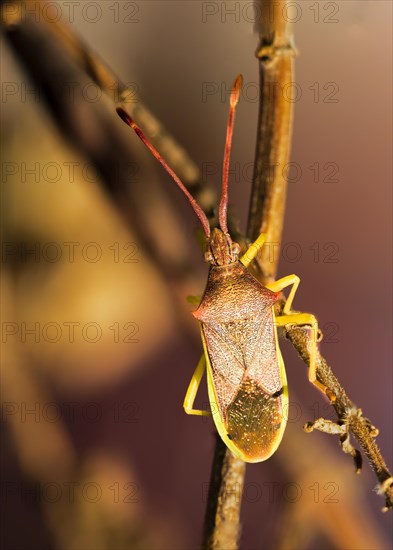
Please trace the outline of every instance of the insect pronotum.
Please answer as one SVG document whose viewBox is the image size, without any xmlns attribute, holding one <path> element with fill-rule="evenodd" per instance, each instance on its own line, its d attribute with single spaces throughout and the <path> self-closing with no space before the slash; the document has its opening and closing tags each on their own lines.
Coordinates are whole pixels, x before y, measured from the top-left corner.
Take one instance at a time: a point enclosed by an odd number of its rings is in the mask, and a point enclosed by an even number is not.
<svg viewBox="0 0 393 550">
<path fill-rule="evenodd" d="M 230 106 L 223 165 L 222 191 L 219 208 L 219 226 L 211 231 L 207 217 L 180 180 L 128 114 L 121 108 L 117 109 L 119 116 L 132 128 L 163 166 L 186 196 L 202 225 L 206 238 L 205 260 L 210 264 L 206 288 L 198 307 L 193 314 L 200 324 L 204 351 L 191 380 L 184 401 L 184 408 L 187 414 L 200 415 L 212 414 L 217 429 L 223 441 L 236 456 L 246 462 L 259 462 L 268 459 L 277 449 L 282 439 L 286 424 L 288 397 L 286 373 L 278 342 L 277 327 L 289 325 L 306 325 L 312 328 L 309 373 L 309 380 L 326 394 L 326 388 L 316 380 L 316 368 L 315 364 L 318 327 L 316 317 L 307 313 L 293 312 L 291 307 L 300 279 L 295 275 L 290 275 L 264 286 L 246 269 L 266 241 L 266 235 L 262 233 L 239 260 L 240 246 L 230 238 L 227 225 L 228 184 L 229 162 L 235 112 L 243 80 L 240 74 L 234 82 L 230 97 Z M 211 412 L 192 408 L 205 369 L 207 373 L 208 390 Z M 288 286 L 292 286 L 281 316 L 276 316 L 273 308 L 282 290 Z"/>
</svg>

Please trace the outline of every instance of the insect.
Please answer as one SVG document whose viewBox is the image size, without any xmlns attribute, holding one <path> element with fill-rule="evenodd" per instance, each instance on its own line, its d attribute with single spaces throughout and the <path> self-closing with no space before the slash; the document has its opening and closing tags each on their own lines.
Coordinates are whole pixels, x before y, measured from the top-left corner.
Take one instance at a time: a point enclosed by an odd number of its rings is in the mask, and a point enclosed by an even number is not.
<svg viewBox="0 0 393 550">
<path fill-rule="evenodd" d="M 204 352 L 191 379 L 184 401 L 184 408 L 187 414 L 198 415 L 212 414 L 217 429 L 223 441 L 235 456 L 246 462 L 260 462 L 269 458 L 279 446 L 285 429 L 288 403 L 287 379 L 283 360 L 278 343 L 277 327 L 291 325 L 310 326 L 312 335 L 310 351 L 309 380 L 327 394 L 326 388 L 316 379 L 316 353 L 318 326 L 316 318 L 311 314 L 292 311 L 291 307 L 300 279 L 294 274 L 263 286 L 247 269 L 266 241 L 266 234 L 261 234 L 239 260 L 240 245 L 232 241 L 227 225 L 228 185 L 229 164 L 235 113 L 241 90 L 242 78 L 240 74 L 236 79 L 231 90 L 229 115 L 223 164 L 222 190 L 219 207 L 219 226 L 211 231 L 207 217 L 178 177 L 152 145 L 139 127 L 123 109 L 116 109 L 119 115 L 135 132 L 170 175 L 186 196 L 200 221 L 206 237 L 205 260 L 210 264 L 206 288 L 198 307 L 193 314 L 200 324 Z M 212 411 L 193 409 L 194 403 L 205 369 L 207 373 L 208 393 Z M 275 316 L 273 307 L 283 289 L 292 286 L 281 316 Z"/>
</svg>

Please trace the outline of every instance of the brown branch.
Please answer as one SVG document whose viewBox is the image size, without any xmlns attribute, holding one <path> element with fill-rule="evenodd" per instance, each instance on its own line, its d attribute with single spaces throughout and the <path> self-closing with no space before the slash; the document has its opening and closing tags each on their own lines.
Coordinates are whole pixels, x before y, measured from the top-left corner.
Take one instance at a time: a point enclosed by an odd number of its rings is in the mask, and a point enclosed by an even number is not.
<svg viewBox="0 0 393 550">
<path fill-rule="evenodd" d="M 215 549 L 236 550 L 238 546 L 238 542 L 240 531 L 240 512 L 245 473 L 246 463 L 236 458 L 227 448 L 217 433 L 216 441 L 215 456 L 214 456 L 209 490 L 204 533 L 203 550 Z"/>
<path fill-rule="evenodd" d="M 346 428 L 345 433 L 349 430 L 358 441 L 370 464 L 379 482 L 378 493 L 385 496 L 385 505 L 383 511 L 393 508 L 393 477 L 387 466 L 375 441 L 378 431 L 367 418 L 363 416 L 362 411 L 351 401 L 335 376 L 325 359 L 318 352 L 317 361 L 317 378 L 329 391 L 333 398 L 332 403 L 338 418 L 338 424 L 342 424 Z M 287 337 L 291 342 L 307 366 L 310 358 L 309 349 L 311 340 L 307 329 L 292 326 L 285 331 Z M 353 456 L 358 472 L 360 471 L 361 461 L 360 454 L 349 443 L 349 449 L 343 445 L 343 450 Z M 347 443 L 346 437 L 342 443 Z"/>
<path fill-rule="evenodd" d="M 292 46 L 292 37 L 288 23 L 283 19 L 283 10 L 286 0 L 268 2 L 260 1 L 260 43 L 256 53 L 259 63 L 260 91 L 260 100 L 257 141 L 255 158 L 253 182 L 250 204 L 247 236 L 252 243 L 262 232 L 267 233 L 267 243 L 280 244 L 283 227 L 287 184 L 282 168 L 289 160 L 292 123 L 292 103 L 287 100 L 282 92 L 282 87 L 293 80 L 293 60 L 295 52 Z M 276 278 L 279 254 L 275 254 L 273 259 L 266 245 L 255 260 L 261 271 L 260 279 L 264 282 Z"/>
</svg>

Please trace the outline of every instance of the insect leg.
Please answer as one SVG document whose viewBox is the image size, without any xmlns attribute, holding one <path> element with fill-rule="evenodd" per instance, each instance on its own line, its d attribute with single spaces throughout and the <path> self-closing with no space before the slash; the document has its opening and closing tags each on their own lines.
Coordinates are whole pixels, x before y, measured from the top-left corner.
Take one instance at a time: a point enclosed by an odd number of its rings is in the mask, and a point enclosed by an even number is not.
<svg viewBox="0 0 393 550">
<path fill-rule="evenodd" d="M 290 314 L 275 317 L 275 322 L 277 326 L 285 326 L 289 325 L 304 326 L 311 326 L 312 336 L 310 350 L 310 358 L 308 375 L 309 381 L 327 395 L 332 402 L 333 397 L 327 387 L 317 380 L 316 375 L 316 363 L 317 349 L 318 333 L 319 333 L 317 320 L 312 314 L 304 313 L 288 313 Z"/>
<path fill-rule="evenodd" d="M 277 293 L 280 292 L 285 288 L 292 285 L 291 290 L 285 304 L 283 311 L 284 315 L 291 314 L 291 309 L 292 303 L 300 282 L 300 279 L 297 275 L 293 274 L 284 277 L 278 280 L 271 283 L 266 284 L 266 287 L 270 290 Z"/>
<path fill-rule="evenodd" d="M 274 282 L 268 284 L 265 286 L 274 292 L 280 292 L 285 288 L 292 285 L 292 287 L 283 309 L 283 315 L 276 318 L 277 326 L 283 326 L 291 324 L 300 325 L 310 325 L 312 330 L 312 339 L 310 352 L 309 377 L 309 381 L 322 391 L 332 400 L 329 390 L 321 383 L 316 379 L 316 366 L 317 344 L 319 333 L 318 324 L 316 319 L 312 314 L 298 312 L 294 314 L 291 307 L 301 279 L 297 275 L 293 274 L 282 278 Z"/>
<path fill-rule="evenodd" d="M 265 233 L 261 233 L 254 243 L 250 245 L 244 255 L 240 258 L 240 262 L 246 267 L 248 267 L 253 259 L 255 258 L 259 251 L 263 246 L 267 238 L 267 234 Z"/>
<path fill-rule="evenodd" d="M 331 399 L 329 390 L 321 383 L 316 379 L 316 366 L 317 344 L 319 332 L 317 320 L 313 315 L 306 313 L 292 312 L 291 306 L 300 282 L 300 279 L 297 275 L 293 274 L 282 278 L 274 282 L 268 284 L 265 286 L 274 292 L 280 292 L 285 288 L 292 285 L 292 287 L 283 309 L 283 315 L 275 318 L 277 326 L 284 326 L 290 324 L 301 325 L 310 325 L 312 329 L 312 340 L 310 352 L 309 377 L 309 381 L 321 390 Z"/>
<path fill-rule="evenodd" d="M 188 303 L 199 306 L 199 305 L 201 301 L 201 296 L 192 295 L 188 295 L 186 299 Z"/>
<path fill-rule="evenodd" d="M 184 409 L 187 414 L 194 415 L 207 416 L 211 415 L 210 411 L 199 410 L 193 408 L 194 403 L 199 387 L 201 380 L 206 368 L 205 354 L 203 354 L 200 359 L 198 363 L 187 390 L 185 398 L 183 404 Z"/>
</svg>

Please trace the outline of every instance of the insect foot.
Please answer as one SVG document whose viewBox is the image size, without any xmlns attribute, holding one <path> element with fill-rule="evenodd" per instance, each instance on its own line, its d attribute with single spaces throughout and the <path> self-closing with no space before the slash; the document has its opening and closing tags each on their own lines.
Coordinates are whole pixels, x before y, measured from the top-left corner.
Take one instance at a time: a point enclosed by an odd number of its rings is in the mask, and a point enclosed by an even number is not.
<svg viewBox="0 0 393 550">
<path fill-rule="evenodd" d="M 392 509 L 391 500 L 391 495 L 389 498 L 388 492 L 392 493 L 393 491 L 393 476 L 391 476 L 379 484 L 375 489 L 378 494 L 383 495 L 386 497 L 386 503 L 385 507 L 382 508 L 382 512 L 387 512 L 391 507 Z"/>
<path fill-rule="evenodd" d="M 333 435 L 339 435 L 340 444 L 344 453 L 351 455 L 354 461 L 357 475 L 360 473 L 362 466 L 362 458 L 360 452 L 351 444 L 350 439 L 348 421 L 341 421 L 337 423 L 323 418 L 320 418 L 314 421 L 306 423 L 304 427 L 305 432 L 310 433 L 315 429 Z M 356 409 L 361 413 L 360 409 Z"/>
</svg>

